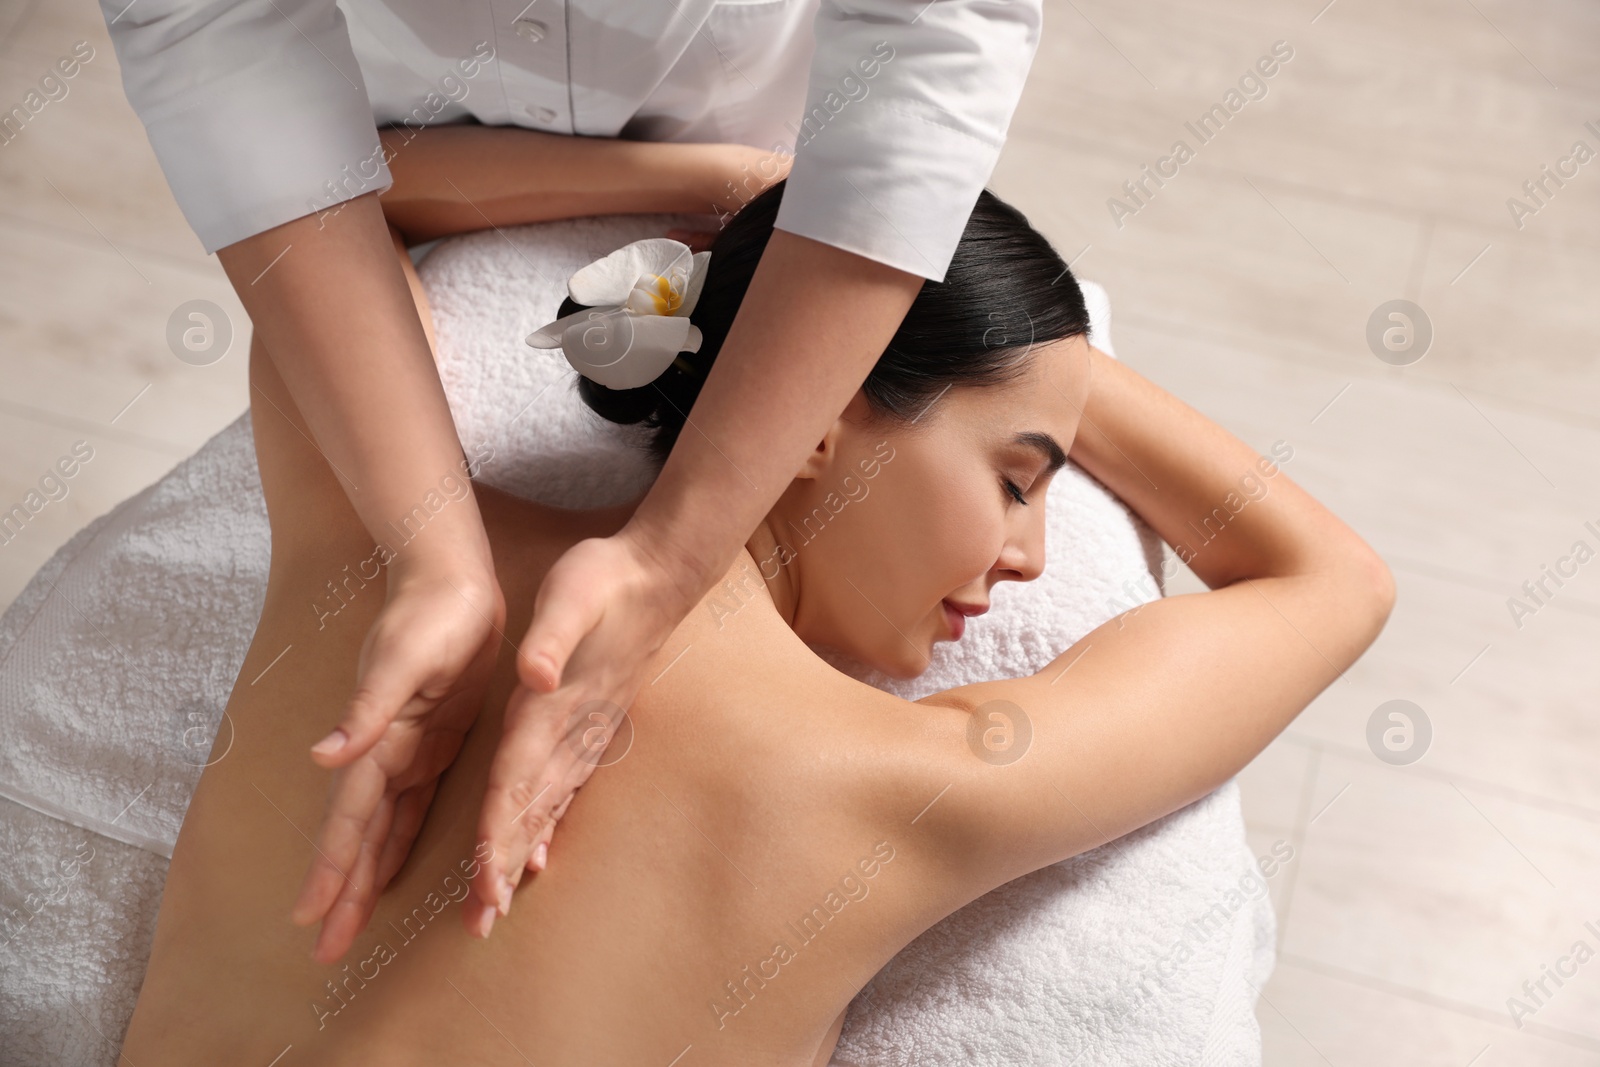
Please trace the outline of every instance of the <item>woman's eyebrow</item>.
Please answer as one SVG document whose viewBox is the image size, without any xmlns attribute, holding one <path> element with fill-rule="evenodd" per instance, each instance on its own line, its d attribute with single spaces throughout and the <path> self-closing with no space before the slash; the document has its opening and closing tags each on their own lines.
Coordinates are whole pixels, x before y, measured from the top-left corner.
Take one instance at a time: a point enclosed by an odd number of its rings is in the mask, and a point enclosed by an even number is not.
<svg viewBox="0 0 1600 1067">
<path fill-rule="evenodd" d="M 1067 455 L 1053 436 L 1048 433 L 1037 431 L 1018 432 L 1012 439 L 1012 443 L 1034 449 L 1041 453 L 1047 460 L 1046 474 L 1054 473 L 1067 462 Z"/>
</svg>

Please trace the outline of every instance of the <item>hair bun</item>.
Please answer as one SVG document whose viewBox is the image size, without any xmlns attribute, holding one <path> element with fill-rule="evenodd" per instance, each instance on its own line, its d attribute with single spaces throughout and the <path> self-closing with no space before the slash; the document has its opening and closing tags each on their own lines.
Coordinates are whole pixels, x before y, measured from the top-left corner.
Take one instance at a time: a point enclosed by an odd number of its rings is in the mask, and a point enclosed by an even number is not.
<svg viewBox="0 0 1600 1067">
<path fill-rule="evenodd" d="M 601 417 L 611 422 L 624 425 L 632 425 L 649 421 L 656 413 L 660 402 L 655 390 L 651 385 L 627 390 L 615 390 L 599 384 L 581 375 L 577 375 L 577 392 L 585 405 Z"/>
<path fill-rule="evenodd" d="M 981 387 L 1011 381 L 1025 369 L 1029 353 L 1053 341 L 1088 333 L 1089 317 L 1079 286 L 1057 251 L 1017 210 L 986 189 L 978 195 L 943 282 L 925 282 L 861 387 L 873 416 L 893 421 L 913 421 L 952 386 Z M 784 177 L 740 207 L 714 237 L 707 272 L 692 317 L 703 338 L 697 353 L 679 352 L 676 364 L 640 388 L 612 389 L 576 374 L 578 394 L 588 407 L 606 421 L 650 428 L 645 447 L 659 466 L 667 461 L 727 336 L 771 236 L 787 182 Z M 557 317 L 580 312 L 584 306 L 568 298 Z"/>
</svg>

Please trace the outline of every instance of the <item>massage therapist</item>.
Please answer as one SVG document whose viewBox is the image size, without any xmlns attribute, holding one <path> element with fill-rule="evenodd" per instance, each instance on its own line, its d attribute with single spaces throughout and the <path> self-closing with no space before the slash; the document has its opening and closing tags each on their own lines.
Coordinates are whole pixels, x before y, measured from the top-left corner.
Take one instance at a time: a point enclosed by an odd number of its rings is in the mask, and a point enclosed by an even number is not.
<svg viewBox="0 0 1600 1067">
<path fill-rule="evenodd" d="M 591 728 L 596 706 L 618 717 L 642 686 L 645 663 L 711 586 L 867 376 L 926 279 L 942 280 L 972 207 L 991 175 L 1040 37 L 1041 0 L 343 0 L 100 0 L 130 98 L 179 205 L 207 252 L 216 252 L 254 327 L 365 527 L 381 541 L 389 519 L 409 511 L 464 453 L 378 199 L 392 179 L 377 127 L 473 122 L 585 137 L 751 146 L 729 162 L 728 198 L 700 210 L 729 211 L 789 170 L 774 233 L 684 433 L 636 514 L 616 536 L 576 543 L 549 571 L 519 653 L 520 684 L 510 701 L 477 832 L 493 849 L 473 883 L 474 895 L 504 912 L 550 821 L 598 762 L 568 740 Z M 363 835 L 373 848 L 399 832 L 395 792 L 427 762 L 423 736 L 482 689 L 502 643 L 506 610 L 475 498 L 433 516 L 426 533 L 389 563 L 386 604 L 363 645 L 355 691 L 338 726 L 312 753 L 335 777 L 321 843 Z M 525 206 L 517 217 L 462 193 L 484 224 L 561 217 L 559 204 Z M 432 794 L 427 784 L 408 787 L 412 818 Z M 347 903 L 365 904 L 381 887 L 353 885 Z"/>
</svg>

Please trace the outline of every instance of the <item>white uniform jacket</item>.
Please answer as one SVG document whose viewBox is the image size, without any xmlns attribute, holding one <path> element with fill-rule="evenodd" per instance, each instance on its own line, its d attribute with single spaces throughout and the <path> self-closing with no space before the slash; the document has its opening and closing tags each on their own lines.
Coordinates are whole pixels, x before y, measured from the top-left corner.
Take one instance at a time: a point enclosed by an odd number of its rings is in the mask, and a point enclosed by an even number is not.
<svg viewBox="0 0 1600 1067">
<path fill-rule="evenodd" d="M 736 142 L 795 154 L 776 226 L 934 280 L 942 280 L 973 204 L 990 177 L 1039 40 L 1041 0 L 338 0 L 101 0 L 130 102 L 143 123 L 176 199 L 207 252 L 391 183 L 375 126 L 475 120 L 566 134 L 682 142 Z"/>
</svg>

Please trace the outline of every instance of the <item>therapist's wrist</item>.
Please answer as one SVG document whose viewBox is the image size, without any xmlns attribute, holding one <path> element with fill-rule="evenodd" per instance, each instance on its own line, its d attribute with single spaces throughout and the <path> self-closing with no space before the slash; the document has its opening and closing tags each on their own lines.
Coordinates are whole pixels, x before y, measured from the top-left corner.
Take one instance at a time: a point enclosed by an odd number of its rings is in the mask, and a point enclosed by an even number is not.
<svg viewBox="0 0 1600 1067">
<path fill-rule="evenodd" d="M 393 524 L 383 540 L 393 551 L 388 566 L 391 579 L 410 579 L 449 578 L 469 586 L 494 583 L 494 564 L 491 546 L 480 515 L 474 507 L 470 514 L 460 514 L 447 518 L 442 514 L 434 516 L 425 527 L 413 536 Z"/>
<path fill-rule="evenodd" d="M 653 513 L 641 506 L 615 536 L 624 541 L 641 558 L 651 564 L 651 569 L 662 580 L 657 594 L 676 605 L 680 615 L 685 614 L 701 599 L 718 577 L 725 573 L 733 555 L 739 550 L 737 545 L 726 551 L 727 560 L 718 560 L 725 552 L 716 544 L 715 533 L 686 515 L 674 517 L 658 508 Z"/>
</svg>

